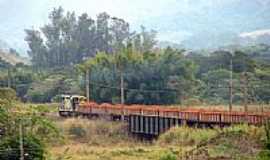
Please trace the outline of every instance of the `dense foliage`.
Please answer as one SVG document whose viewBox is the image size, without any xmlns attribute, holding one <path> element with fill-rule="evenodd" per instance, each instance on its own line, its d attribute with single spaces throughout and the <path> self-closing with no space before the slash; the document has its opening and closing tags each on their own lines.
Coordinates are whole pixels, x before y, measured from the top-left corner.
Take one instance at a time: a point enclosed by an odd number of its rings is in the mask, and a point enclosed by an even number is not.
<svg viewBox="0 0 270 160">
<path fill-rule="evenodd" d="M 51 142 L 59 137 L 59 133 L 53 122 L 48 119 L 41 114 L 37 107 L 31 106 L 25 106 L 17 100 L 15 93 L 12 89 L 5 89 L 0 90 L 1 99 L 0 108 L 0 160 L 20 159 L 22 149 L 21 151 L 20 145 L 21 143 L 24 151 L 24 160 L 41 160 L 45 159 L 46 150 L 44 145 L 48 142 Z"/>
<path fill-rule="evenodd" d="M 153 29 L 149 31 L 142 27 L 139 33 L 130 31 L 129 24 L 123 20 L 104 13 L 99 14 L 95 21 L 85 13 L 77 17 L 74 12 L 66 12 L 61 7 L 53 9 L 49 16 L 49 23 L 39 29 L 26 29 L 26 40 L 29 46 L 29 55 L 32 61 L 32 66 L 26 66 L 19 64 L 13 66 L 0 61 L 0 86 L 9 86 L 16 90 L 17 94 L 21 99 L 36 102 L 47 102 L 58 99 L 60 94 L 76 94 L 85 95 L 86 72 L 89 76 L 90 92 L 90 98 L 98 102 L 121 103 L 121 83 L 124 89 L 124 101 L 128 104 L 134 103 L 147 104 L 196 104 L 200 103 L 215 104 L 225 104 L 229 102 L 230 96 L 230 81 L 232 80 L 233 103 L 243 103 L 245 99 L 247 103 L 269 103 L 270 97 L 270 45 L 260 44 L 248 46 L 229 46 L 222 49 L 192 51 L 192 50 L 168 48 L 162 49 L 156 45 L 156 33 Z"/>
<path fill-rule="evenodd" d="M 40 140 L 35 137 L 36 136 L 30 135 L 26 135 L 23 140 L 25 142 L 23 146 L 25 149 L 25 155 L 24 159 L 27 160 L 44 160 L 45 158 L 45 154 L 44 147 Z M 0 159 L 3 160 L 20 159 L 20 140 L 19 136 L 16 136 L 12 137 L 7 137 L 0 141 L 0 150 L 1 148 Z"/>
<path fill-rule="evenodd" d="M 196 88 L 191 86 L 196 86 L 197 82 L 195 78 L 196 66 L 192 61 L 184 57 L 183 52 L 169 48 L 167 50 L 157 53 L 147 52 L 143 54 L 133 51 L 129 47 L 122 52 L 115 55 L 110 55 L 103 53 L 98 53 L 95 58 L 93 58 L 86 62 L 80 67 L 84 69 L 90 69 L 90 80 L 91 88 L 90 90 L 91 98 L 98 102 L 107 102 L 120 103 L 119 99 L 120 87 L 120 77 L 122 74 L 124 78 L 125 98 L 126 98 L 125 102 L 129 104 L 135 103 L 154 104 L 169 104 L 178 103 L 187 97 L 193 97 Z"/>
<path fill-rule="evenodd" d="M 120 76 L 123 75 L 124 77 L 125 99 L 127 104 L 137 103 L 150 104 L 159 104 L 192 103 L 203 102 L 217 104 L 221 104 L 228 103 L 230 82 L 231 66 L 230 62 L 232 61 L 233 103 L 242 103 L 245 97 L 249 103 L 254 103 L 269 102 L 269 91 L 270 87 L 269 82 L 269 68 L 266 64 L 268 60 L 259 60 L 250 53 L 241 49 L 231 52 L 218 50 L 207 55 L 199 53 L 187 53 L 183 50 L 168 48 L 164 50 L 140 53 L 128 46 L 123 51 L 113 55 L 102 53 L 98 53 L 95 57 L 90 59 L 78 67 L 85 73 L 86 70 L 90 70 L 90 97 L 97 102 L 105 102 L 120 103 Z"/>
</svg>

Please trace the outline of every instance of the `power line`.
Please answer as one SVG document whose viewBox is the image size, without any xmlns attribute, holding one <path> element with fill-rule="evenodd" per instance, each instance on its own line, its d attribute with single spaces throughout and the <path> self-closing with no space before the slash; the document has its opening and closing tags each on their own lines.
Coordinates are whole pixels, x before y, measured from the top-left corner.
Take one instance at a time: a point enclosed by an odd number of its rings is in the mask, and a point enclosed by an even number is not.
<svg viewBox="0 0 270 160">
<path fill-rule="evenodd" d="M 142 89 L 128 88 L 124 88 L 124 90 L 129 91 L 139 92 L 148 93 L 175 93 L 181 91 L 181 89 L 175 89 L 167 88 L 154 90 L 152 89 Z M 105 88 L 121 90 L 121 87 L 118 87 L 110 85 L 103 83 L 90 81 L 89 84 L 100 87 Z M 229 85 L 223 84 L 210 84 L 206 85 L 206 89 L 229 89 L 230 87 Z M 252 85 L 251 83 L 251 86 L 247 86 L 247 88 L 257 89 L 262 88 L 270 87 L 270 84 L 256 85 Z M 12 84 L 11 87 L 15 87 L 24 86 L 30 85 L 32 83 L 15 83 L 17 84 Z M 234 89 L 240 89 L 245 86 L 241 85 L 236 85 L 235 84 Z M 0 82 L 0 85 L 5 86 L 8 84 L 6 83 Z M 203 86 L 202 86 L 203 89 L 205 87 Z M 257 80 L 256 82 L 258 82 Z"/>
<path fill-rule="evenodd" d="M 182 90 L 180 89 L 169 89 L 169 88 L 153 90 L 141 89 L 128 88 L 124 88 L 124 90 L 130 91 L 147 92 L 157 92 L 161 93 L 166 92 L 177 92 Z M 122 88 L 114 86 L 103 83 L 96 82 L 90 81 L 92 82 L 88 82 L 92 85 L 97 86 L 104 88 L 107 88 L 120 90 Z M 205 86 L 211 89 L 214 88 L 214 89 L 217 88 L 217 89 L 220 88 L 226 89 L 230 87 L 229 86 L 211 85 L 207 85 Z M 266 88 L 264 87 L 269 86 L 270 88 L 270 85 L 266 85 L 262 86 L 247 86 L 247 88 Z M 234 88 L 240 89 L 239 88 L 245 87 L 242 85 L 239 86 Z"/>
<path fill-rule="evenodd" d="M 6 152 L 8 151 L 11 152 L 9 151 L 14 152 L 20 151 L 20 148 L 16 149 L 18 148 L 8 148 L 6 149 L 0 149 L 0 152 Z M 24 150 L 27 151 L 36 151 L 41 149 L 30 148 L 24 147 Z"/>
<path fill-rule="evenodd" d="M 145 92 L 156 92 L 161 93 L 172 92 L 176 92 L 179 90 L 170 89 L 154 90 L 137 89 L 128 88 L 124 88 L 124 90 L 130 91 Z M 104 88 L 107 88 L 120 90 L 121 88 L 122 87 L 117 87 L 104 84 L 100 83 L 92 82 L 90 82 L 90 84 Z"/>
</svg>

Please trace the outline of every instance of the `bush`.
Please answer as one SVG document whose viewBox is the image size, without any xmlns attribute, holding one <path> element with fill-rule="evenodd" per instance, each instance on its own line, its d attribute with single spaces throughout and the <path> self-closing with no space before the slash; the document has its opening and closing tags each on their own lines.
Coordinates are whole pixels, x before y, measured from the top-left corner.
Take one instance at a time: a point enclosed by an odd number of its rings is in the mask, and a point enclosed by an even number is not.
<svg viewBox="0 0 270 160">
<path fill-rule="evenodd" d="M 161 154 L 160 160 L 176 160 L 177 158 L 177 156 L 171 152 L 168 152 L 164 153 L 162 156 Z"/>
<path fill-rule="evenodd" d="M 270 149 L 270 122 L 268 121 L 265 125 L 266 141 L 266 147 L 269 151 Z"/>
<path fill-rule="evenodd" d="M 131 141 L 131 137 L 129 137 L 126 124 L 107 121 L 105 120 L 92 120 L 76 118 L 71 118 L 73 119 L 67 119 L 61 123 L 59 123 L 59 128 L 63 128 L 63 131 L 67 133 L 66 134 L 71 136 L 71 138 L 82 138 L 79 140 L 82 140 L 91 144 L 107 144 L 126 143 L 127 141 Z"/>
<path fill-rule="evenodd" d="M 50 101 L 53 96 L 52 94 L 53 94 L 51 90 L 48 91 L 44 89 L 45 90 L 39 91 L 28 90 L 27 95 L 27 100 L 32 102 L 39 103 L 43 103 L 50 102 Z"/>
<path fill-rule="evenodd" d="M 72 124 L 71 127 L 70 127 L 68 132 L 70 133 L 68 134 L 75 136 L 75 138 L 84 138 L 86 135 L 86 131 L 83 127 L 82 125 L 78 125 Z"/>
<path fill-rule="evenodd" d="M 270 150 L 264 150 L 266 151 L 261 151 L 258 156 L 258 160 L 269 160 L 270 158 Z"/>
<path fill-rule="evenodd" d="M 26 160 L 44 160 L 45 158 L 45 151 L 44 146 L 40 140 L 39 139 L 32 135 L 25 135 L 23 138 L 24 158 Z M 6 137 L 0 140 L 0 159 L 3 160 L 18 160 L 20 156 L 20 140 L 19 136 L 14 136 L 16 137 Z"/>
<path fill-rule="evenodd" d="M 16 93 L 13 89 L 7 88 L 0 88 L 0 96 L 2 100 L 6 100 L 10 102 L 16 100 L 17 98 L 16 97 Z"/>
<path fill-rule="evenodd" d="M 163 134 L 159 137 L 158 142 L 160 144 L 164 144 L 183 145 L 195 145 L 203 141 L 205 141 L 215 136 L 218 132 L 217 130 L 209 129 L 190 128 L 188 127 L 173 127 L 175 128 L 171 128 L 170 130 Z"/>
<path fill-rule="evenodd" d="M 62 101 L 62 96 L 61 95 L 58 95 L 54 96 L 51 100 L 52 102 L 59 103 Z"/>
</svg>

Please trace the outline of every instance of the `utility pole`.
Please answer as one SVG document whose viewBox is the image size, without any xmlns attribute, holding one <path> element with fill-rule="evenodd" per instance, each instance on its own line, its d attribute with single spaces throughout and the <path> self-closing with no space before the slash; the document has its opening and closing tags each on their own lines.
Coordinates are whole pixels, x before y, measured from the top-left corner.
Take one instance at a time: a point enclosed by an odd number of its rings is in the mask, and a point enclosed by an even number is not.
<svg viewBox="0 0 270 160">
<path fill-rule="evenodd" d="M 122 71 L 120 73 L 120 81 L 121 85 L 120 83 L 121 89 L 121 103 L 123 107 L 125 102 L 124 99 L 124 79 Z M 122 109 L 122 111 L 121 120 L 124 121 L 124 109 Z"/>
<path fill-rule="evenodd" d="M 19 134 L 20 138 L 20 160 L 24 160 L 24 155 L 23 140 L 23 135 L 22 124 L 22 120 L 20 120 L 19 131 L 20 136 Z"/>
<path fill-rule="evenodd" d="M 8 88 L 11 88 L 11 77 L 10 68 L 8 68 Z"/>
<path fill-rule="evenodd" d="M 89 84 L 90 86 L 89 81 L 89 75 L 90 73 L 88 68 L 86 71 L 86 77 L 85 81 L 86 85 L 86 93 L 87 101 L 91 100 L 90 99 L 90 92 L 89 94 L 90 90 L 90 88 Z"/>
<path fill-rule="evenodd" d="M 126 103 L 124 101 L 124 82 L 123 73 L 121 71 L 120 75 L 121 74 L 120 76 L 121 80 L 120 84 L 121 82 L 120 86 L 121 84 L 121 104 L 122 104 Z"/>
<path fill-rule="evenodd" d="M 232 110 L 233 96 L 233 66 L 232 57 L 231 55 L 230 66 L 230 84 L 229 88 L 230 92 L 229 90 L 230 94 L 230 96 L 229 109 L 230 113 Z"/>
<path fill-rule="evenodd" d="M 243 87 L 244 91 L 244 110 L 246 114 L 248 110 L 248 84 L 247 73 L 245 73 L 247 72 L 243 73 L 243 79 L 244 89 Z"/>
</svg>

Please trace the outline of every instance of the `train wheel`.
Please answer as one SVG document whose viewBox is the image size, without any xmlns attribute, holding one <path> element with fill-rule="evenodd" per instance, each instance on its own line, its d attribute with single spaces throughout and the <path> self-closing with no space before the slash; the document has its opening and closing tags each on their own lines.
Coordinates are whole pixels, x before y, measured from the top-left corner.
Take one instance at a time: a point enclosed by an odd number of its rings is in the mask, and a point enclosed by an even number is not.
<svg viewBox="0 0 270 160">
<path fill-rule="evenodd" d="M 59 116 L 64 117 L 63 113 L 60 111 L 59 110 L 59 114 L 58 112 Z"/>
</svg>

